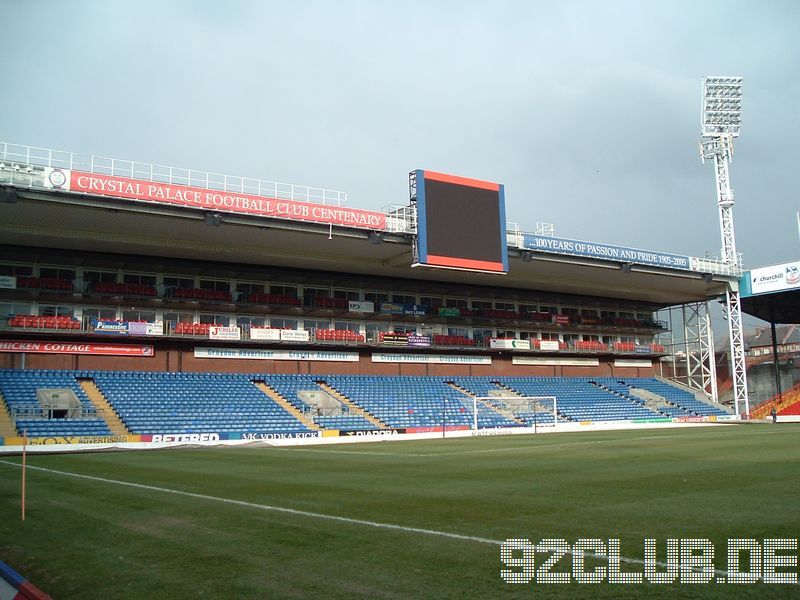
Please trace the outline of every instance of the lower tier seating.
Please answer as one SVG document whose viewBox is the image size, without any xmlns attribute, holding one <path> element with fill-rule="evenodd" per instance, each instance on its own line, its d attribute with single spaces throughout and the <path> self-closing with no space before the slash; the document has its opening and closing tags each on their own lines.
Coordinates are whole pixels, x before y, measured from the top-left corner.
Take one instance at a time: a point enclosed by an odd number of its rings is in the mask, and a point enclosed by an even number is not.
<svg viewBox="0 0 800 600">
<path fill-rule="evenodd" d="M 299 375 L 37 370 L 0 370 L 1 407 L 11 416 L 18 431 L 37 436 L 110 435 L 110 430 L 81 387 L 80 380 L 89 380 L 95 384 L 124 425 L 132 434 L 235 433 L 309 433 L 319 428 L 346 431 L 366 431 L 382 427 L 401 429 L 449 426 L 473 428 L 477 409 L 477 428 L 515 427 L 553 424 L 555 417 L 560 421 L 607 421 L 729 414 L 722 408 L 702 401 L 684 389 L 653 378 L 522 377 L 415 377 L 348 375 Z M 36 390 L 46 388 L 69 389 L 80 401 L 80 417 L 52 418 L 38 403 Z M 553 400 L 540 402 L 513 402 L 520 397 L 554 397 L 558 417 L 553 416 Z M 314 393 L 326 400 L 324 410 L 314 403 Z M 269 394 L 258 387 L 267 383 Z"/>
</svg>

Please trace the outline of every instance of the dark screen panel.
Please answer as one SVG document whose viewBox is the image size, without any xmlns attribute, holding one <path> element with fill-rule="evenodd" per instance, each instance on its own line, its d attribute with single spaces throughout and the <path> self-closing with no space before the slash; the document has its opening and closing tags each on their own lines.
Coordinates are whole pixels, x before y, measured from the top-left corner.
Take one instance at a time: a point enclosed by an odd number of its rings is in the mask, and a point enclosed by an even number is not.
<svg viewBox="0 0 800 600">
<path fill-rule="evenodd" d="M 428 171 L 417 171 L 418 245 L 417 262 L 423 265 L 504 273 L 508 269 L 505 227 L 504 188 L 500 184 Z"/>
<path fill-rule="evenodd" d="M 498 232 L 500 228 L 499 215 L 499 191 L 466 186 L 426 179 L 425 184 L 425 192 L 428 251 L 429 255 L 452 257 L 493 262 L 502 262 L 502 249 L 498 239 Z"/>
</svg>

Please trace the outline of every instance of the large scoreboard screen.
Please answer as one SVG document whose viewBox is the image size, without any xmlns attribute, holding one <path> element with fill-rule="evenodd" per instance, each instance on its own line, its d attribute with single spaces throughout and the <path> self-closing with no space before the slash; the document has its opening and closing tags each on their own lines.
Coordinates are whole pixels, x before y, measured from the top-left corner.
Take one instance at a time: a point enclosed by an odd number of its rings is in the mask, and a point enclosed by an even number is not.
<svg viewBox="0 0 800 600">
<path fill-rule="evenodd" d="M 505 274 L 508 270 L 504 186 L 496 183 L 422 170 L 416 170 L 410 174 L 412 203 L 416 201 L 417 215 L 417 236 L 415 249 L 414 266 L 424 266 L 479 271 Z"/>
</svg>

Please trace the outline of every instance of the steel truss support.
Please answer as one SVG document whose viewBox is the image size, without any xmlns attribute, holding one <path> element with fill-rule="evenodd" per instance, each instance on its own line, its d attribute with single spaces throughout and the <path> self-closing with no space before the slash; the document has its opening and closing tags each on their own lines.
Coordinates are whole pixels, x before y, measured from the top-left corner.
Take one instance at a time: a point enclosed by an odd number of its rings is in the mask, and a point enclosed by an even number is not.
<svg viewBox="0 0 800 600">
<path fill-rule="evenodd" d="M 733 391 L 737 415 L 742 415 L 742 406 L 745 414 L 749 414 L 749 402 L 746 371 L 746 358 L 744 346 L 742 327 L 742 321 L 739 291 L 730 286 L 726 293 L 731 355 L 731 374 L 733 382 Z"/>
<path fill-rule="evenodd" d="M 684 326 L 684 340 L 686 356 L 687 385 L 708 395 L 714 402 L 718 402 L 718 396 L 714 352 L 713 333 L 710 323 L 707 303 L 686 304 L 681 307 Z"/>
<path fill-rule="evenodd" d="M 723 262 L 740 269 L 741 262 L 736 250 L 733 215 L 734 196 L 730 181 L 729 165 L 733 154 L 733 135 L 720 135 L 701 138 L 701 155 L 703 159 L 713 159 L 714 163 L 722 245 L 721 253 Z M 737 282 L 729 282 L 726 291 L 726 302 L 729 329 L 731 374 L 736 412 L 742 415 L 742 408 L 749 414 L 749 404 L 740 300 Z"/>
</svg>

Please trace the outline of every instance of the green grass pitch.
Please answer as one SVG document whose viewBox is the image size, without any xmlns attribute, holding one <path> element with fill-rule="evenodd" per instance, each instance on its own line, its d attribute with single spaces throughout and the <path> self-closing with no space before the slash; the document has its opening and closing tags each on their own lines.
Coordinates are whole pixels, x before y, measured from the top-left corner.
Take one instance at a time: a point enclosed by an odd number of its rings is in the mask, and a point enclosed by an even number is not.
<svg viewBox="0 0 800 600">
<path fill-rule="evenodd" d="M 19 455 L 0 459 L 0 557 L 55 598 L 496 598 L 800 598 L 800 585 L 670 585 L 506 584 L 501 578 L 500 546 L 483 540 L 563 538 L 572 543 L 579 538 L 620 538 L 622 556 L 642 559 L 644 537 L 656 538 L 662 561 L 667 538 L 708 538 L 715 544 L 717 568 L 724 569 L 727 538 L 800 538 L 800 425 L 731 425 L 714 427 L 469 438 L 286 448 L 251 447 L 29 456 L 30 466 L 110 480 L 79 478 L 49 471 L 28 470 L 27 521 L 20 522 L 20 480 Z M 569 556 L 554 570 L 571 571 Z M 624 564 L 623 570 L 643 572 L 641 565 Z"/>
</svg>

